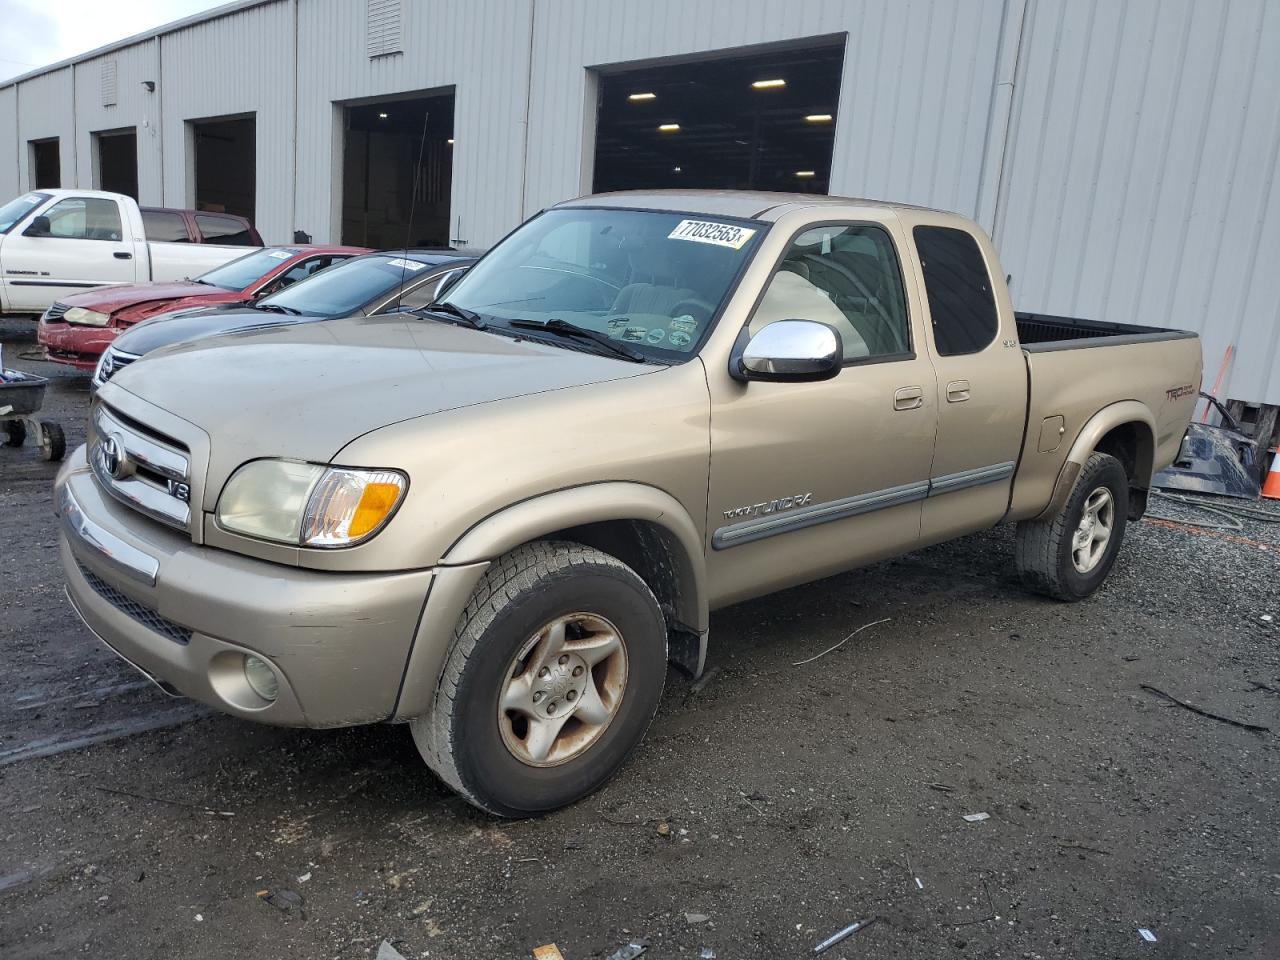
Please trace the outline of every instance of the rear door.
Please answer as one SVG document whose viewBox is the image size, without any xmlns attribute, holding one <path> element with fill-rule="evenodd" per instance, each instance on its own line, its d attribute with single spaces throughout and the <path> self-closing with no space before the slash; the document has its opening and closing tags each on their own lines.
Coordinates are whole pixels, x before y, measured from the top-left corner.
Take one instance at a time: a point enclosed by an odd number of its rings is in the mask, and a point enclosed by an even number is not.
<svg viewBox="0 0 1280 960">
<path fill-rule="evenodd" d="M 938 429 L 930 480 L 930 492 L 922 513 L 922 542 L 932 542 L 993 526 L 1005 515 L 1024 431 L 1027 405 L 1027 369 L 1013 326 L 1013 314 L 1005 284 L 998 280 L 999 266 L 989 242 L 954 221 L 929 222 L 923 212 L 910 227 L 929 316 L 928 347 L 932 354 L 938 392 Z"/>
<path fill-rule="evenodd" d="M 23 221 L 4 240 L 4 281 L 10 310 L 40 312 L 60 297 L 99 285 L 132 283 L 135 279 L 137 263 L 134 254 L 134 244 L 118 202 L 110 197 L 73 195 L 64 197 Z M 42 216 L 48 220 L 48 231 L 39 230 Z"/>
</svg>

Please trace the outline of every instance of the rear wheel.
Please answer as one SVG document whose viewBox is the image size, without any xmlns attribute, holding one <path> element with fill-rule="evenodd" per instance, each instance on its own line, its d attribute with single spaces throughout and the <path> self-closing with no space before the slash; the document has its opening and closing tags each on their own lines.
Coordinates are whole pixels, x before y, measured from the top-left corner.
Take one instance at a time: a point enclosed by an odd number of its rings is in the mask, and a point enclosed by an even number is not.
<svg viewBox="0 0 1280 960">
<path fill-rule="evenodd" d="M 660 702 L 666 671 L 666 628 L 659 605 L 644 581 L 621 561 L 600 551 L 572 543 L 538 542 L 517 549 L 494 563 L 478 587 L 457 628 L 433 711 L 411 723 L 414 739 L 425 760 L 438 775 L 473 804 L 495 815 L 525 817 L 569 804 L 594 791 L 613 775 L 643 736 Z"/>
<path fill-rule="evenodd" d="M 1065 505 L 1057 515 L 1043 520 L 1021 522 L 1017 525 L 1015 556 L 1020 578 L 1029 589 L 1062 600 L 1080 600 L 1090 595 L 1100 587 L 1110 572 L 1122 542 L 1128 512 L 1129 490 L 1126 472 L 1118 459 L 1103 453 L 1094 453 L 1087 460 Z"/>
</svg>

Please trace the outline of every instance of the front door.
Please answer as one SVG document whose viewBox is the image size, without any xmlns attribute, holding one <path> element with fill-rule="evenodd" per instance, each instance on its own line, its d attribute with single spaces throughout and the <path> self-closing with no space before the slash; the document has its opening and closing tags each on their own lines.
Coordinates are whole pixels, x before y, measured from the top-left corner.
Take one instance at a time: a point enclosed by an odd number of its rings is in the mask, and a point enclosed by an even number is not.
<svg viewBox="0 0 1280 960">
<path fill-rule="evenodd" d="M 806 581 L 907 550 L 918 541 L 922 502 L 927 494 L 938 409 L 935 379 L 927 352 L 919 344 L 917 293 L 904 286 L 897 245 L 888 225 L 836 221 L 806 228 L 793 237 L 749 323 L 751 334 L 781 319 L 810 319 L 833 326 L 843 342 L 845 364 L 837 378 L 817 383 L 739 383 L 709 370 L 712 392 L 708 550 L 713 604 L 720 605 L 783 586 Z"/>
<path fill-rule="evenodd" d="M 26 235 L 35 218 L 29 217 L 4 238 L 3 267 L 6 296 L 12 312 L 41 312 L 56 299 L 94 286 L 134 282 L 136 266 L 132 238 L 126 235 L 117 202 L 109 197 L 64 197 L 38 214 L 49 219 L 48 234 Z"/>
</svg>

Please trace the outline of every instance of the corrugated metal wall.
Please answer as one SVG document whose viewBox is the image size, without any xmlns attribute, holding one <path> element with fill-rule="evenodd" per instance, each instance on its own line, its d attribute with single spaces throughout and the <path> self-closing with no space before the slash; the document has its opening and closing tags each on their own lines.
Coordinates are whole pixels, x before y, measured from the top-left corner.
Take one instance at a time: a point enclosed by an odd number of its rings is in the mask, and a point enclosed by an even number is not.
<svg viewBox="0 0 1280 960">
<path fill-rule="evenodd" d="M 661 0 L 644 4 L 600 2 L 596 0 L 545 0 L 536 5 L 525 213 L 589 190 L 594 78 L 582 66 L 608 67 L 639 60 L 683 56 L 750 45 L 847 34 L 831 181 L 832 192 L 942 206 L 971 214 L 976 210 L 1004 0 L 969 0 L 961 5 L 941 0 L 809 0 L 803 3 Z"/>
<path fill-rule="evenodd" d="M 1022 309 L 1199 330 L 1204 338 L 1205 380 L 1211 385 L 1228 345 L 1236 345 L 1228 396 L 1280 404 L 1280 269 L 1280 191 L 1274 190 L 1280 136 L 1280 3 L 1264 0 L 1031 0 L 1027 8 L 995 239 L 1007 270 L 1013 274 L 1014 301 Z"/>
<path fill-rule="evenodd" d="M 193 206 L 194 192 L 190 120 L 251 114 L 256 120 L 256 226 L 272 242 L 287 242 L 292 236 L 294 184 L 293 172 L 295 9 L 291 0 L 278 1 L 200 23 L 164 36 L 161 44 L 162 74 L 159 92 L 163 98 L 164 201 L 168 206 Z"/>
<path fill-rule="evenodd" d="M 473 244 L 491 244 L 530 212 L 590 187 L 597 69 L 766 44 L 840 35 L 847 42 L 832 171 L 832 192 L 924 203 L 974 215 L 994 232 L 1020 308 L 1201 330 L 1210 382 L 1227 345 L 1237 348 L 1227 394 L 1280 403 L 1280 212 L 1275 183 L 1280 124 L 1280 1 L 1249 0 L 774 0 L 401 0 L 400 54 L 369 56 L 365 4 L 351 0 L 270 0 L 0 88 L 0 158 L 0 191 L 9 196 L 29 187 L 29 140 L 60 135 L 63 183 L 92 183 L 91 131 L 138 126 L 139 181 L 144 200 L 187 206 L 192 198 L 188 120 L 251 113 L 257 118 L 257 225 L 270 242 L 286 241 L 298 227 L 320 240 L 337 239 L 340 208 L 343 103 L 451 87 L 456 92 L 452 235 Z M 117 60 L 117 105 L 102 106 L 99 86 L 103 58 Z M 143 79 L 158 79 L 157 93 L 142 91 Z"/>
<path fill-rule="evenodd" d="M 159 92 L 148 92 L 143 85 L 145 81 L 159 82 L 159 40 L 151 40 L 75 64 L 75 75 L 77 184 L 93 185 L 95 178 L 93 132 L 134 127 L 137 138 L 138 179 L 140 202 L 158 205 L 161 201 L 161 142 L 159 132 Z M 115 61 L 115 105 L 103 105 L 102 90 L 103 64 L 108 61 Z"/>
<path fill-rule="evenodd" d="M 366 47 L 366 5 L 352 0 L 305 0 L 300 4 L 298 81 L 297 226 L 318 238 L 339 239 L 343 102 L 415 91 L 455 89 L 451 235 L 473 244 L 491 244 L 518 223 L 529 46 L 529 0 L 443 0 L 402 4 L 402 54 L 370 57 Z"/>
</svg>

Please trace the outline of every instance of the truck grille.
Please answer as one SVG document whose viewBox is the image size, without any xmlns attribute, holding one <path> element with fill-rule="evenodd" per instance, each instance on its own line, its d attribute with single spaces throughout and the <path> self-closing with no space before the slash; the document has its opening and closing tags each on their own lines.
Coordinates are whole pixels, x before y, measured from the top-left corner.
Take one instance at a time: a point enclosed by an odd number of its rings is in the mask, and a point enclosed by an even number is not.
<svg viewBox="0 0 1280 960">
<path fill-rule="evenodd" d="M 180 530 L 188 531 L 191 517 L 189 502 L 191 475 L 189 450 L 171 439 L 150 430 L 99 403 L 92 413 L 93 435 L 90 446 L 89 462 L 99 484 L 114 498 L 149 517 Z"/>
<path fill-rule="evenodd" d="M 132 354 L 121 351 L 112 346 L 108 346 L 100 363 L 96 369 L 93 380 L 96 386 L 100 386 L 123 367 L 139 359 L 139 355 Z"/>
<path fill-rule="evenodd" d="M 76 561 L 81 574 L 96 593 L 117 609 L 137 622 L 177 643 L 185 645 L 191 640 L 192 631 L 167 619 L 113 587 L 94 573 L 83 564 Z"/>
</svg>

